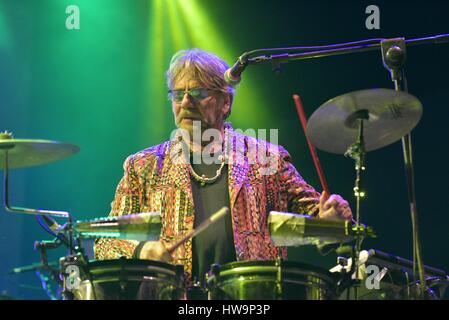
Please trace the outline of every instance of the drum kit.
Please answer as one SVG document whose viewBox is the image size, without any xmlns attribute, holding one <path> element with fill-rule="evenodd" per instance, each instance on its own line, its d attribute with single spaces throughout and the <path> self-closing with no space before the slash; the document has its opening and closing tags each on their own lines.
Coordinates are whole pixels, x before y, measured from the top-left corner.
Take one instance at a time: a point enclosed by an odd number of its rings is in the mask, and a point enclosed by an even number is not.
<svg viewBox="0 0 449 320">
<path fill-rule="evenodd" d="M 8 211 L 38 215 L 56 238 L 52 241 L 35 242 L 41 250 L 43 264 L 12 270 L 16 273 L 32 270 L 51 270 L 62 288 L 60 299 L 150 299 L 154 300 L 203 299 L 219 300 L 228 299 L 335 299 L 352 298 L 348 292 L 357 282 L 359 289 L 358 299 L 405 299 L 413 297 L 413 291 L 419 281 L 412 276 L 413 262 L 375 250 L 359 252 L 359 263 L 351 264 L 351 258 L 339 257 L 339 264 L 329 271 L 304 263 L 285 261 L 280 258 L 274 261 L 242 261 L 221 265 L 212 265 L 207 277 L 207 288 L 196 286 L 186 288 L 183 267 L 159 261 L 131 259 L 89 261 L 84 253 L 80 239 L 104 237 L 138 240 L 158 240 L 161 228 L 161 218 L 159 213 L 141 213 L 124 216 L 74 222 L 68 212 L 16 207 L 10 206 L 8 198 L 8 169 L 40 165 L 65 158 L 79 151 L 77 146 L 53 141 L 14 139 L 10 133 L 5 132 L 0 135 L 0 160 L 4 165 L 4 178 L 5 206 Z M 357 136 L 359 119 L 364 118 L 363 138 L 366 152 L 386 146 L 398 140 L 413 129 L 419 121 L 422 113 L 422 106 L 418 99 L 408 94 L 386 89 L 376 89 L 351 92 L 330 100 L 317 109 L 308 122 L 308 136 L 317 148 L 342 155 L 350 148 Z M 273 243 L 277 246 L 292 246 L 315 245 L 319 247 L 330 246 L 345 248 L 340 244 L 351 243 L 363 233 L 362 237 L 375 237 L 373 229 L 362 225 L 358 228 L 350 221 L 319 219 L 297 214 L 271 211 L 268 226 Z M 427 288 L 430 297 L 437 299 L 442 297 L 449 278 L 444 271 L 425 266 L 425 272 Z M 363 291 L 362 281 L 368 279 L 367 268 L 373 264 L 389 275 L 379 274 L 378 280 L 387 288 Z M 61 258 L 58 266 L 48 263 L 45 250 L 55 247 L 62 243 L 68 246 L 68 255 Z M 358 265 L 362 270 L 359 282 L 354 279 L 354 269 L 350 266 Z M 69 222 L 62 226 L 56 223 L 50 216 L 67 218 Z M 193 237 L 199 232 L 192 231 L 185 239 Z M 197 228 L 205 229 L 207 225 Z"/>
</svg>

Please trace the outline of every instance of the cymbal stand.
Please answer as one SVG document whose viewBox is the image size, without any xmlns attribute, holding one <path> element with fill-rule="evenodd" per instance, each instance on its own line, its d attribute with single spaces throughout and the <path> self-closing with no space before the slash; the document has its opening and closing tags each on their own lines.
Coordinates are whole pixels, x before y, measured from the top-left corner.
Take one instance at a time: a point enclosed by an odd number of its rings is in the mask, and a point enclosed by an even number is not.
<svg viewBox="0 0 449 320">
<path fill-rule="evenodd" d="M 420 288 L 417 298 L 427 298 L 427 293 L 422 254 L 421 242 L 419 233 L 417 207 L 415 190 L 414 173 L 412 153 L 412 147 L 411 132 L 402 138 L 402 144 L 405 167 L 407 183 L 407 187 L 412 225 L 413 245 L 413 271 L 414 281 L 416 281 L 416 266 L 418 269 Z M 396 91 L 401 91 L 408 92 L 407 83 L 404 69 L 406 58 L 406 42 L 404 38 L 394 38 L 381 41 L 381 48 L 384 67 L 389 71 Z"/>
<path fill-rule="evenodd" d="M 5 156 L 5 161 L 3 165 L 4 173 L 3 185 L 4 187 L 4 206 L 7 211 L 13 213 L 20 213 L 41 216 L 48 219 L 52 216 L 66 218 L 68 219 L 67 229 L 68 237 L 68 245 L 70 254 L 74 254 L 73 237 L 73 220 L 69 212 L 63 211 L 59 211 L 39 209 L 34 209 L 19 207 L 11 206 L 9 202 L 9 166 L 8 153 L 9 149 L 15 148 L 13 144 L 9 145 L 0 146 L 0 152 L 4 152 Z M 2 133 L 1 136 L 2 139 L 12 139 L 12 134 L 8 133 Z"/>
<path fill-rule="evenodd" d="M 41 269 L 48 271 L 52 280 L 57 283 L 60 289 L 62 282 L 59 276 L 59 269 L 51 267 L 48 263 L 47 250 L 50 249 L 55 249 L 59 247 L 62 243 L 59 238 L 55 238 L 54 240 L 50 241 L 35 241 L 34 246 L 35 251 L 39 250 L 41 255 L 41 261 L 43 268 Z M 41 282 L 42 287 L 46 293 L 48 297 L 52 300 L 57 300 L 59 295 L 59 288 L 58 293 L 54 295 L 51 288 L 49 278 L 42 273 L 40 269 L 36 269 L 35 272 L 37 276 Z"/>
<path fill-rule="evenodd" d="M 355 276 L 354 297 L 356 301 L 358 297 L 357 289 L 359 282 L 359 256 L 361 249 L 361 245 L 365 235 L 365 227 L 360 223 L 361 209 L 361 201 L 364 197 L 365 193 L 362 189 L 362 173 L 365 169 L 364 165 L 365 159 L 365 145 L 363 133 L 364 126 L 364 122 L 370 118 L 367 110 L 360 110 L 356 113 L 358 124 L 358 134 L 357 141 L 349 147 L 345 154 L 345 155 L 355 160 L 356 179 L 354 189 L 354 194 L 356 198 L 356 214 L 355 225 L 353 229 L 355 236 L 355 244 L 353 249 L 352 262 L 350 275 L 353 275 L 352 269 L 355 269 Z"/>
</svg>

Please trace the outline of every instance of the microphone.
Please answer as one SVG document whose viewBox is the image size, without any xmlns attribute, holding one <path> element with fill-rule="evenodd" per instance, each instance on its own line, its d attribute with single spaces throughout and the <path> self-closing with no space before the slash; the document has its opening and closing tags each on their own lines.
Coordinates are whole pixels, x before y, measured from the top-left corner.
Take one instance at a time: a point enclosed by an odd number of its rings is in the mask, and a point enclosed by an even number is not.
<svg viewBox="0 0 449 320">
<path fill-rule="evenodd" d="M 248 64 L 248 62 L 245 54 L 243 54 L 243 55 L 239 57 L 235 64 L 230 68 L 226 70 L 224 74 L 224 78 L 225 82 L 232 86 L 235 86 L 240 83 L 241 79 L 241 73 L 244 71 Z"/>
</svg>

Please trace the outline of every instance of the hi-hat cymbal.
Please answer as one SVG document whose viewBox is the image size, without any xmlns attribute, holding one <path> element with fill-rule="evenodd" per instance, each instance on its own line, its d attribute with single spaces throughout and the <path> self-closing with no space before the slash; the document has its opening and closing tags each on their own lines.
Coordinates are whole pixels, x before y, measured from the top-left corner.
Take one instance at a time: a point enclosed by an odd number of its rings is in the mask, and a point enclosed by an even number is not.
<svg viewBox="0 0 449 320">
<path fill-rule="evenodd" d="M 320 150 L 343 155 L 351 145 L 357 141 L 359 123 L 358 119 L 361 113 L 368 113 L 368 120 L 364 120 L 364 131 L 365 151 L 375 150 L 396 142 L 411 131 L 418 123 L 422 115 L 422 104 L 417 98 L 407 93 L 388 89 L 370 89 L 350 92 L 329 100 L 318 108 L 309 119 L 307 127 L 307 135 L 314 145 Z"/>
<path fill-rule="evenodd" d="M 27 167 L 45 164 L 51 162 L 63 159 L 79 151 L 80 150 L 78 146 L 72 144 L 68 144 L 55 141 L 43 140 L 13 139 L 4 134 L 0 135 L 0 168 L 3 169 L 4 167 L 6 152 L 8 153 L 8 168 L 14 168 Z"/>
</svg>

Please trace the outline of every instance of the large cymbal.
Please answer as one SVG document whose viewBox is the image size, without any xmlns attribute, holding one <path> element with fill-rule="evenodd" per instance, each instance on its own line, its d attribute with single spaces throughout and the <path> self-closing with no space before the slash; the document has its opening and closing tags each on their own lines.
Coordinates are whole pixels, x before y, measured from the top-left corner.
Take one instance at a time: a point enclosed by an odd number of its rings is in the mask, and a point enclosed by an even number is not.
<svg viewBox="0 0 449 320">
<path fill-rule="evenodd" d="M 365 109 L 370 119 L 364 121 L 364 131 L 365 151 L 370 151 L 384 147 L 397 141 L 410 132 L 418 123 L 422 115 L 422 104 L 416 97 L 404 92 L 399 92 L 389 89 L 370 89 L 351 92 L 339 96 L 328 101 L 322 105 L 313 113 L 308 122 L 307 129 L 307 134 L 312 143 L 319 149 L 336 154 L 344 154 L 351 145 L 356 142 L 358 134 L 358 125 L 357 116 Z"/>
<path fill-rule="evenodd" d="M 6 149 L 8 152 L 8 168 L 16 168 L 40 165 L 63 159 L 79 151 L 79 147 L 75 145 L 58 142 L 57 141 L 41 140 L 13 139 L 9 138 L 4 134 L 0 134 L 0 169 L 4 168 Z"/>
</svg>

